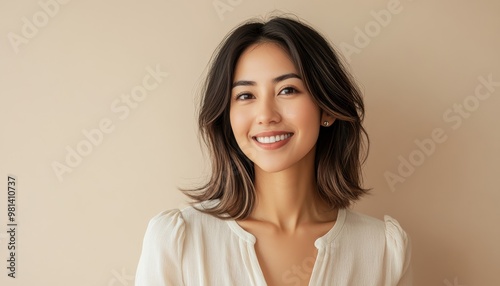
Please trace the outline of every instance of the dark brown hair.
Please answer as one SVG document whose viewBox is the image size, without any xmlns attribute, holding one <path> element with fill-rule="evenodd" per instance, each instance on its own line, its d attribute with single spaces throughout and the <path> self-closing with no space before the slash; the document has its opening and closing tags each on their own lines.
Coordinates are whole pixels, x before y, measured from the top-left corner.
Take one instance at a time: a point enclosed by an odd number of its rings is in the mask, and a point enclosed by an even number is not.
<svg viewBox="0 0 500 286">
<path fill-rule="evenodd" d="M 316 146 L 315 163 L 318 195 L 332 208 L 345 208 L 370 190 L 361 187 L 362 179 L 361 166 L 368 154 L 369 140 L 366 132 L 362 125 L 364 114 L 364 106 L 361 94 L 331 45 L 314 29 L 298 20 L 285 17 L 274 17 L 267 21 L 252 20 L 237 27 L 227 35 L 215 52 L 210 64 L 205 84 L 202 90 L 198 122 L 201 136 L 210 153 L 212 173 L 208 183 L 193 189 L 180 189 L 183 193 L 195 201 L 190 204 L 216 199 L 218 203 L 198 210 L 220 218 L 245 219 L 251 212 L 255 202 L 254 173 L 253 162 L 246 157 L 236 142 L 232 131 L 229 117 L 231 88 L 236 63 L 242 52 L 254 43 L 270 42 L 279 44 L 288 52 L 314 101 L 322 110 L 336 118 L 332 126 L 325 128 L 321 128 Z M 361 156 L 364 147 L 365 156 Z"/>
</svg>

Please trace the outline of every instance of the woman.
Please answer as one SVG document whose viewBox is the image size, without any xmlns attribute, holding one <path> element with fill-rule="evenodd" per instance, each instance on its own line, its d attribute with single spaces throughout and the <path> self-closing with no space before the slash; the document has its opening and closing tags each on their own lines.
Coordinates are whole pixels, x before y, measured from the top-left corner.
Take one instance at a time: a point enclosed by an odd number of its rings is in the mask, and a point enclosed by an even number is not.
<svg viewBox="0 0 500 286">
<path fill-rule="evenodd" d="M 251 285 L 411 285 L 409 238 L 397 221 L 388 216 L 382 221 L 353 211 L 347 208 L 369 190 L 361 188 L 361 172 L 363 140 L 368 138 L 362 125 L 364 107 L 361 95 L 332 48 L 320 34 L 300 21 L 282 17 L 275 17 L 266 22 L 251 21 L 239 26 L 226 37 L 213 58 L 202 97 L 199 118 L 200 131 L 209 148 L 212 164 L 212 176 L 208 183 L 194 190 L 183 190 L 194 202 L 188 208 L 170 210 L 160 213 L 149 222 L 136 275 L 136 286 L 174 285 L 240 286 Z"/>
</svg>

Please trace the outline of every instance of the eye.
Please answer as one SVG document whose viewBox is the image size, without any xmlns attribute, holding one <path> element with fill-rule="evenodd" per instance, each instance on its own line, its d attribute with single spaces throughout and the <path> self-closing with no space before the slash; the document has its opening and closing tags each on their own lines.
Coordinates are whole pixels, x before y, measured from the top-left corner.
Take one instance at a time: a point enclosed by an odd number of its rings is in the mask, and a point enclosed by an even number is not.
<svg viewBox="0 0 500 286">
<path fill-rule="evenodd" d="M 252 95 L 248 93 L 240 93 L 242 94 L 237 94 L 235 97 L 236 100 L 240 100 L 244 101 L 245 100 L 250 99 L 250 98 Z"/>
<path fill-rule="evenodd" d="M 291 87 L 286 87 L 282 89 L 279 94 L 293 94 L 298 92 L 295 88 Z"/>
</svg>

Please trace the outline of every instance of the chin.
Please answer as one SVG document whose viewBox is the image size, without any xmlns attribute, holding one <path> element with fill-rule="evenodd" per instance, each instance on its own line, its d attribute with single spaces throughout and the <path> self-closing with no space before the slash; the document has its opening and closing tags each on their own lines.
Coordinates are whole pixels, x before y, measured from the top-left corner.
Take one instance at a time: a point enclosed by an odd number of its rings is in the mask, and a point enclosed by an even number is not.
<svg viewBox="0 0 500 286">
<path fill-rule="evenodd" d="M 269 162 L 269 164 L 258 164 L 254 162 L 254 166 L 257 167 L 263 171 L 267 173 L 276 173 L 287 169 L 291 166 L 288 165 L 284 165 L 283 163 L 276 164 L 276 163 Z"/>
</svg>

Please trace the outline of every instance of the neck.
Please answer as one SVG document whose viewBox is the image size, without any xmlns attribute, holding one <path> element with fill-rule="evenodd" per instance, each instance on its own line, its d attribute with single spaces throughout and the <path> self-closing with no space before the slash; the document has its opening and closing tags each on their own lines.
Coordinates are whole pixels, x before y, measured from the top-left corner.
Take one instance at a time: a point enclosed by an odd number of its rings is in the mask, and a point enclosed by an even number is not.
<svg viewBox="0 0 500 286">
<path fill-rule="evenodd" d="M 255 165 L 255 177 L 256 203 L 250 218 L 255 220 L 268 222 L 273 224 L 278 228 L 286 232 L 293 232 L 296 228 L 302 224 L 326 221 L 325 212 L 326 205 L 319 197 L 316 190 L 317 188 L 314 164 L 314 147 L 309 154 L 299 162 L 293 166 L 280 172 L 270 173 L 266 172 Z"/>
</svg>

